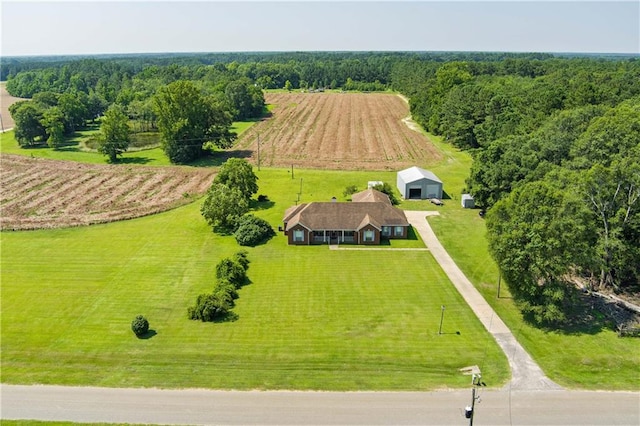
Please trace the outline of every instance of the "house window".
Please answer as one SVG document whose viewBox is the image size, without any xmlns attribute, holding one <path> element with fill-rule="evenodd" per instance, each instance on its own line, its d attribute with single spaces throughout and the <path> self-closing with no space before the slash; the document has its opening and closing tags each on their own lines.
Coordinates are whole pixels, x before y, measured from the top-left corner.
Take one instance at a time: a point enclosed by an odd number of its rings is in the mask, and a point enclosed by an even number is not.
<svg viewBox="0 0 640 426">
<path fill-rule="evenodd" d="M 394 229 L 394 236 L 403 236 L 404 232 L 404 227 L 400 226 L 396 226 Z"/>
<path fill-rule="evenodd" d="M 363 238 L 364 242 L 373 242 L 374 240 L 374 231 L 372 230 L 365 230 L 364 233 Z"/>
<path fill-rule="evenodd" d="M 387 226 L 383 226 L 382 229 L 382 235 L 386 237 L 392 236 L 391 235 L 391 227 Z"/>
<path fill-rule="evenodd" d="M 304 231 L 302 230 L 294 230 L 293 235 L 293 241 L 296 242 L 303 242 L 304 240 Z"/>
</svg>

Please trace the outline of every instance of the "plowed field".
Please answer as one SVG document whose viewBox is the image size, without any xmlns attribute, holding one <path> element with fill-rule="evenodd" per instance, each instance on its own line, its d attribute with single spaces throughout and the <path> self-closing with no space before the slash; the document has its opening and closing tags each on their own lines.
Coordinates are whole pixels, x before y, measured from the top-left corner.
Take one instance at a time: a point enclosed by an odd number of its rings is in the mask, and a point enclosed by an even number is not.
<svg viewBox="0 0 640 426">
<path fill-rule="evenodd" d="M 267 166 L 286 166 L 295 165 L 299 167 L 360 170 L 395 170 L 414 165 L 422 166 L 441 160 L 443 156 L 424 135 L 410 128 L 406 122 L 409 112 L 407 103 L 399 96 L 392 94 L 334 93 L 266 93 L 265 98 L 268 103 L 274 105 L 271 116 L 246 131 L 236 144 L 237 149 L 250 151 L 252 161 L 256 164 L 258 157 L 258 138 L 260 142 L 260 164 Z"/>
<path fill-rule="evenodd" d="M 192 169 L 177 167 L 156 167 L 105 165 L 94 165 L 3 154 L 0 159 L 0 229 L 8 230 L 67 227 L 94 224 L 126 219 L 157 213 L 192 201 L 208 189 L 215 174 L 211 169 Z"/>
</svg>

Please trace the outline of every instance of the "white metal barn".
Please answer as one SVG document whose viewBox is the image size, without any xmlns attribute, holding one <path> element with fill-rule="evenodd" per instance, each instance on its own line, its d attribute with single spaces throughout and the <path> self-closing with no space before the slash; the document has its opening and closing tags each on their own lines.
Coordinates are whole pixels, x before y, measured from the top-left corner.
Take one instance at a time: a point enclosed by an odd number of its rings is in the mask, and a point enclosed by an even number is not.
<svg viewBox="0 0 640 426">
<path fill-rule="evenodd" d="M 429 199 L 433 198 L 442 199 L 443 193 L 443 183 L 435 174 L 429 171 L 415 166 L 401 171 L 397 172 L 397 187 L 404 199 Z"/>
</svg>

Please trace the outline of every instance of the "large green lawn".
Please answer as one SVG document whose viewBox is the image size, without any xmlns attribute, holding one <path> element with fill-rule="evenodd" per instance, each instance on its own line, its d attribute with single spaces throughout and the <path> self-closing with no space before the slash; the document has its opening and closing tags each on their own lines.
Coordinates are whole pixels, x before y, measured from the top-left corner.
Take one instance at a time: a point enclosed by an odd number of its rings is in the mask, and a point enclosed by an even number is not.
<svg viewBox="0 0 640 426">
<path fill-rule="evenodd" d="M 509 377 L 505 359 L 426 252 L 331 252 L 324 247 L 287 247 L 281 235 L 265 245 L 250 250 L 252 284 L 241 290 L 236 323 L 199 324 L 186 320 L 186 310 L 198 294 L 213 288 L 213 268 L 219 259 L 238 249 L 233 238 L 212 235 L 198 214 L 199 202 L 164 214 L 115 224 L 73 229 L 2 234 L 2 382 L 100 384 L 111 386 L 198 386 L 227 388 L 372 389 L 428 389 L 468 385 L 468 379 L 456 372 L 459 367 L 479 363 L 489 385 L 500 385 Z M 470 156 L 432 138 L 447 158 L 441 164 L 430 168 L 445 182 L 445 191 L 451 196 L 442 208 L 423 201 L 403 202 L 402 208 L 440 210 L 441 216 L 428 219 L 447 250 L 551 379 L 567 387 L 640 390 L 640 344 L 637 339 L 622 339 L 606 328 L 563 331 L 540 330 L 524 322 L 503 281 L 500 298 L 496 298 L 498 271 L 487 250 L 484 222 L 474 210 L 461 210 L 459 200 L 471 161 Z M 347 184 L 363 188 L 368 180 L 396 181 L 394 172 L 346 172 L 297 170 L 262 169 L 259 174 L 261 189 L 273 201 L 256 212 L 277 227 L 286 208 L 296 202 L 301 188 L 300 202 L 341 198 Z M 145 313 L 157 335 L 147 340 L 136 340 L 128 326 L 137 313 Z M 100 155 L 60 151 L 55 158 L 102 163 Z M 445 304 L 444 335 L 437 336 L 441 305 Z M 421 241 L 394 241 L 391 247 L 419 247 Z M 0 136 L 3 148 L 16 145 L 11 132 Z"/>
<path fill-rule="evenodd" d="M 9 383 L 47 383 L 116 386 L 197 387 L 248 389 L 323 389 L 340 390 L 403 389 L 417 390 L 467 386 L 470 378 L 460 375 L 458 368 L 479 363 L 489 385 L 502 385 L 509 375 L 505 357 L 463 301 L 427 251 L 329 251 L 327 246 L 289 247 L 282 236 L 249 251 L 251 284 L 242 289 L 235 310 L 237 321 L 217 324 L 188 321 L 186 311 L 199 293 L 212 290 L 216 261 L 239 250 L 233 238 L 213 235 L 199 215 L 199 202 L 188 206 L 154 216 L 112 224 L 64 230 L 2 233 L 2 381 Z M 285 209 L 296 200 L 302 178 L 302 201 L 340 196 L 346 184 L 363 184 L 369 180 L 391 178 L 391 173 L 296 171 L 292 180 L 290 170 L 262 169 L 260 193 L 268 194 L 273 203 L 258 212 L 277 226 Z M 130 321 L 139 313 L 146 315 L 157 335 L 145 340 L 136 339 L 130 329 Z M 442 335 L 437 335 L 442 305 L 447 306 Z M 418 239 L 396 245 L 423 247 Z"/>
</svg>

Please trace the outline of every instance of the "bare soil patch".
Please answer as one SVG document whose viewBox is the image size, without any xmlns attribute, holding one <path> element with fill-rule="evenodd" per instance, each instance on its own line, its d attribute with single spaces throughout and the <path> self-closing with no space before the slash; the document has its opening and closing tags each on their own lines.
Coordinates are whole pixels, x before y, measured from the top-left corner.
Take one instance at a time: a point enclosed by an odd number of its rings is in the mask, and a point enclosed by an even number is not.
<svg viewBox="0 0 640 426">
<path fill-rule="evenodd" d="M 3 127 L 5 130 L 13 128 L 15 124 L 9 112 L 8 108 L 14 103 L 25 99 L 21 98 L 13 97 L 6 91 L 5 82 L 0 82 L 0 114 L 2 121 L 2 128 L 0 128 L 1 132 Z"/>
<path fill-rule="evenodd" d="M 268 103 L 274 105 L 271 116 L 252 127 L 242 135 L 236 145 L 236 149 L 248 151 L 252 162 L 257 163 L 258 155 L 258 134 L 260 143 L 260 165 L 286 167 L 292 165 L 311 168 L 363 170 L 395 170 L 414 165 L 426 165 L 441 161 L 442 155 L 425 135 L 410 128 L 406 122 L 409 112 L 407 103 L 400 97 L 393 94 L 373 93 L 266 93 L 265 98 Z"/>
<path fill-rule="evenodd" d="M 184 167 L 154 167 L 115 165 L 96 165 L 4 154 L 0 158 L 0 230 L 15 230 L 68 227 L 110 222 L 158 213 L 191 202 L 205 193 L 210 186 L 215 174 L 212 169 L 196 169 Z"/>
</svg>

